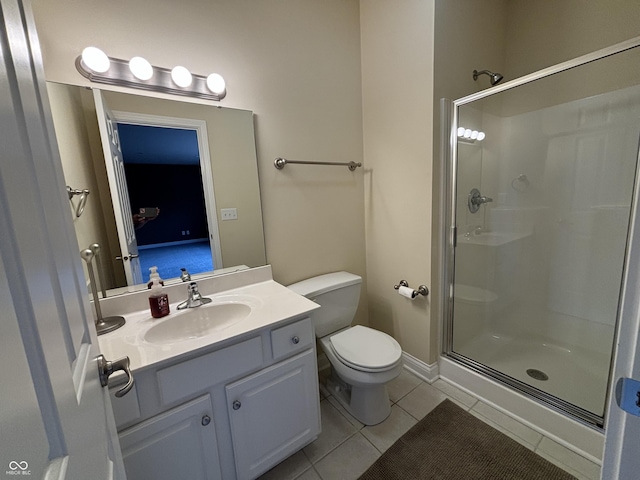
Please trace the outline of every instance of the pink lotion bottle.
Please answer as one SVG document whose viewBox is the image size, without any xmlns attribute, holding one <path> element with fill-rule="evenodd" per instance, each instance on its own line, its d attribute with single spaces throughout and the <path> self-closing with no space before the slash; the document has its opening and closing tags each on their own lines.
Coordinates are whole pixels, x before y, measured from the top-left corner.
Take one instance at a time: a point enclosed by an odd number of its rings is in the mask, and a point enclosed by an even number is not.
<svg viewBox="0 0 640 480">
<path fill-rule="evenodd" d="M 157 278 L 152 278 L 151 294 L 149 300 L 151 315 L 155 318 L 160 318 L 169 314 L 170 312 L 168 295 L 163 292 L 162 286 Z"/>
</svg>

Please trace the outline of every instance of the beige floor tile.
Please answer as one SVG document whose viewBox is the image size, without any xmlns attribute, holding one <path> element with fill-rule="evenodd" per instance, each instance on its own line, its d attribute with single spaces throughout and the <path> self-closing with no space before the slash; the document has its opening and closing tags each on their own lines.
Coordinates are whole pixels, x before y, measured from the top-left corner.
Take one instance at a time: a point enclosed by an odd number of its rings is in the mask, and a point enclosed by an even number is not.
<svg viewBox="0 0 640 480">
<path fill-rule="evenodd" d="M 311 463 L 315 463 L 321 458 L 343 442 L 357 431 L 353 425 L 327 400 L 324 400 L 320 403 L 321 407 L 321 419 L 322 431 L 319 437 L 309 445 L 304 448 L 303 451 Z"/>
<path fill-rule="evenodd" d="M 348 412 L 346 410 L 340 403 L 335 396 L 329 396 L 328 400 L 355 428 L 359 430 L 364 427 L 364 424 L 359 421 Z"/>
<path fill-rule="evenodd" d="M 399 376 L 395 379 L 387 384 L 390 400 L 394 403 L 398 401 L 414 389 L 420 384 L 424 382 L 423 381 L 405 369 L 403 369 Z"/>
<path fill-rule="evenodd" d="M 384 452 L 397 440 L 413 426 L 417 423 L 417 420 L 395 404 L 391 409 L 391 414 L 385 421 L 377 425 L 364 427 L 361 432 L 380 452 Z"/>
<path fill-rule="evenodd" d="M 445 399 L 448 398 L 442 391 L 428 384 L 423 382 L 397 403 L 401 408 L 418 420 L 423 418 Z"/>
<path fill-rule="evenodd" d="M 550 457 L 585 476 L 590 479 L 597 480 L 600 478 L 600 466 L 581 456 L 547 437 L 543 437 L 535 452 L 543 456 Z"/>
<path fill-rule="evenodd" d="M 536 447 L 542 439 L 542 435 L 531 428 L 525 425 L 513 418 L 488 405 L 484 402 L 478 401 L 471 410 L 477 412 L 484 417 L 489 419 L 494 423 L 500 426 L 505 430 L 520 438 L 528 445 L 532 445 Z"/>
<path fill-rule="evenodd" d="M 302 451 L 298 451 L 297 453 L 291 456 L 258 478 L 261 480 L 292 480 L 297 478 L 307 470 L 311 469 L 311 464 L 304 453 Z"/>
<path fill-rule="evenodd" d="M 380 452 L 358 432 L 314 465 L 322 480 L 356 480 L 380 456 Z"/>
<path fill-rule="evenodd" d="M 456 387 L 447 382 L 446 382 L 441 379 L 437 379 L 432 385 L 440 390 L 450 397 L 451 397 L 464 405 L 469 408 L 473 407 L 473 406 L 477 401 L 477 399 Z"/>
<path fill-rule="evenodd" d="M 542 451 L 536 451 L 537 454 L 551 463 L 580 480 L 586 479 L 587 480 L 593 480 L 583 476 L 579 473 L 568 466 L 564 464 L 548 454 Z"/>
<path fill-rule="evenodd" d="M 296 480 L 321 480 L 321 478 L 318 473 L 317 473 L 313 467 L 309 469 L 300 476 L 295 479 Z"/>
</svg>

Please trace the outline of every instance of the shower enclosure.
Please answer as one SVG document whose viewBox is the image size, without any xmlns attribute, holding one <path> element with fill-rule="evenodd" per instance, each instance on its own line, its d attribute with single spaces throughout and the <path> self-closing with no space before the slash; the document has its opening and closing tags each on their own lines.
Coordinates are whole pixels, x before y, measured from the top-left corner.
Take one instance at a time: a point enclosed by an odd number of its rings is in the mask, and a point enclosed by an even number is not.
<svg viewBox="0 0 640 480">
<path fill-rule="evenodd" d="M 449 295 L 446 307 L 444 354 L 451 359 L 595 426 L 603 425 L 625 255 L 636 178 L 640 132 L 640 50 L 630 41 L 452 102 L 450 133 L 448 237 L 446 279 Z"/>
</svg>

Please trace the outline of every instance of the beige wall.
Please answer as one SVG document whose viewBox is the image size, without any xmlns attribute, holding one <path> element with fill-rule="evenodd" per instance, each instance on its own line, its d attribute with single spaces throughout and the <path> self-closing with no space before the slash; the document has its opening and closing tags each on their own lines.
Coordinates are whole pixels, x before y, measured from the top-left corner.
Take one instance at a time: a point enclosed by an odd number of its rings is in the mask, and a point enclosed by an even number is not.
<svg viewBox="0 0 640 480">
<path fill-rule="evenodd" d="M 430 275 L 432 139 L 433 37 L 434 2 L 418 0 L 395 2 L 375 0 L 362 0 L 361 5 L 361 25 L 365 170 L 365 205 L 369 307 L 370 325 L 394 335 L 407 353 L 431 364 L 437 356 L 430 342 L 437 337 L 437 323 L 430 315 L 431 298 L 419 298 L 412 301 L 398 295 L 392 286 L 405 278 L 413 288 L 425 283 L 431 290 L 433 281 Z"/>
<path fill-rule="evenodd" d="M 535 0 L 510 0 L 507 4 L 507 26 L 505 67 L 509 80 L 640 35 L 640 3 L 636 0 Z"/>
<path fill-rule="evenodd" d="M 101 47 L 111 56 L 121 58 L 142 55 L 155 65 L 167 67 L 182 64 L 198 74 L 221 73 L 227 82 L 228 93 L 221 105 L 255 111 L 258 161 L 268 262 L 272 264 L 275 280 L 287 284 L 310 276 L 339 270 L 365 275 L 363 168 L 353 173 L 338 167 L 288 166 L 280 172 L 273 167 L 273 160 L 280 156 L 290 159 L 362 162 L 362 129 L 360 63 L 359 8 L 357 0 L 260 0 L 186 0 L 178 4 L 168 0 L 139 0 L 135 2 L 107 2 L 91 0 L 79 4 L 72 0 L 33 0 L 33 8 L 42 47 L 47 80 L 65 83 L 88 84 L 75 70 L 74 60 L 84 47 L 90 45 Z M 364 307 L 359 318 L 364 319 Z"/>
</svg>

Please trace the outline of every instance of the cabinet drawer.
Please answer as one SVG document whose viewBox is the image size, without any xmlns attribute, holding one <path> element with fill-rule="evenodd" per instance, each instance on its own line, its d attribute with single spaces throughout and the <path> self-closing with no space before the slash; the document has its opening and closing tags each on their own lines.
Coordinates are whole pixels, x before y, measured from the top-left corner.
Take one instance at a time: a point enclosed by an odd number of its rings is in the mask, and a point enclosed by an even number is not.
<svg viewBox="0 0 640 480">
<path fill-rule="evenodd" d="M 241 375 L 261 367 L 264 361 L 262 343 L 260 336 L 245 341 L 169 367 L 157 372 L 157 376 L 162 404 L 168 404 Z"/>
<path fill-rule="evenodd" d="M 271 333 L 271 338 L 273 354 L 273 359 L 279 359 L 308 347 L 314 343 L 314 332 L 312 323 L 310 318 L 307 318 L 274 330 Z"/>
</svg>

